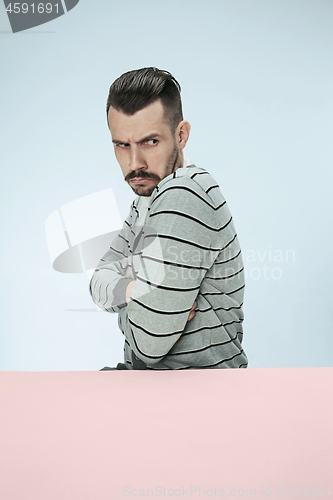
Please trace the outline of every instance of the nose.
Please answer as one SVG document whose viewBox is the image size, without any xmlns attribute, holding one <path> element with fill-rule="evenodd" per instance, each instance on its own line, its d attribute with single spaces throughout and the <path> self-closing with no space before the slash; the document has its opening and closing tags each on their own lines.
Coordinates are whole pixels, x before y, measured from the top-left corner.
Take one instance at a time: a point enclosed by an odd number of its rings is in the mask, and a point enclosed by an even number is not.
<svg viewBox="0 0 333 500">
<path fill-rule="evenodd" d="M 139 170 L 143 170 L 147 168 L 147 166 L 142 154 L 141 155 L 140 149 L 136 146 L 132 146 L 131 149 L 130 159 L 129 168 L 133 171 Z"/>
</svg>

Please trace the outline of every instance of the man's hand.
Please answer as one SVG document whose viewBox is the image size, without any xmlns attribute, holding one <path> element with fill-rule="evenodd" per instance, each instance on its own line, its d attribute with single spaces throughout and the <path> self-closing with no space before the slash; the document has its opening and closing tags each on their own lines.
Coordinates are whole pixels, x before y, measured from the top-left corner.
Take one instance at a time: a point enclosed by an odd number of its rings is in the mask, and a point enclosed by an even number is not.
<svg viewBox="0 0 333 500">
<path fill-rule="evenodd" d="M 194 302 L 193 306 L 189 314 L 187 321 L 188 323 L 195 315 L 195 311 L 197 304 L 198 303 Z"/>
<path fill-rule="evenodd" d="M 131 297 L 133 290 L 134 287 L 136 283 L 136 280 L 132 280 L 127 286 L 126 291 L 125 297 L 126 295 L 126 303 L 128 303 Z"/>
<path fill-rule="evenodd" d="M 132 280 L 127 286 L 125 295 L 126 299 L 126 303 L 128 303 L 131 297 L 133 290 L 134 287 L 136 283 L 136 280 Z M 131 278 L 129 267 L 127 267 L 125 272 L 125 276 L 129 278 Z"/>
</svg>

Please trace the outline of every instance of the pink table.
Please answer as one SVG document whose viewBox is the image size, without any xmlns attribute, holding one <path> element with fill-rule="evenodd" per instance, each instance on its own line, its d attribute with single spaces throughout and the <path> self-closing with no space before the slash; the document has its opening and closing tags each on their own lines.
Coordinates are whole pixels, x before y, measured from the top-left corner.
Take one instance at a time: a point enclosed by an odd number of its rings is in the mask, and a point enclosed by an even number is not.
<svg viewBox="0 0 333 500">
<path fill-rule="evenodd" d="M 333 441 L 332 434 L 333 412 L 332 394 L 333 368 L 280 368 L 272 369 L 204 370 L 157 372 L 136 371 L 78 372 L 0 372 L 0 500 L 120 500 L 126 498 L 208 498 L 245 497 L 289 499 L 299 498 L 326 499 L 333 496 Z"/>
</svg>

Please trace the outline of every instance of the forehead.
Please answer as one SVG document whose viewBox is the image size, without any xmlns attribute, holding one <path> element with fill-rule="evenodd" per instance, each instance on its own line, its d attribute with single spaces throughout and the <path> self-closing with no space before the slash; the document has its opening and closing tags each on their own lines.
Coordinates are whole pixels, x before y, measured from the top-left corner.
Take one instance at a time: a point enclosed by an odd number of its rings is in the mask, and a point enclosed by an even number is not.
<svg viewBox="0 0 333 500">
<path fill-rule="evenodd" d="M 171 134 L 170 128 L 164 118 L 164 109 L 160 99 L 135 113 L 132 115 L 128 115 L 111 107 L 110 108 L 108 114 L 108 121 L 113 140 L 121 140 L 127 143 L 130 139 L 134 140 L 144 136 L 153 132 L 159 133 L 161 135 L 166 135 Z"/>
</svg>

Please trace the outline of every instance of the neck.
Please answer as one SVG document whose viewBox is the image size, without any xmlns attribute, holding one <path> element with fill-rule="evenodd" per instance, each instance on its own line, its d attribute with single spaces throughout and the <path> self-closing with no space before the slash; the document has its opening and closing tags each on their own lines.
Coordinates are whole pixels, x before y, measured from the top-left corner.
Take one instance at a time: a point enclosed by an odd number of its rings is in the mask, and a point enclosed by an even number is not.
<svg viewBox="0 0 333 500">
<path fill-rule="evenodd" d="M 183 150 L 181 150 L 180 153 L 180 163 L 181 163 L 180 167 L 181 169 L 184 165 L 184 159 Z"/>
</svg>

